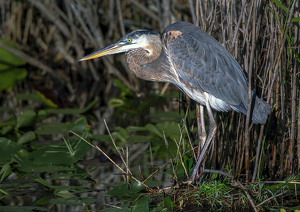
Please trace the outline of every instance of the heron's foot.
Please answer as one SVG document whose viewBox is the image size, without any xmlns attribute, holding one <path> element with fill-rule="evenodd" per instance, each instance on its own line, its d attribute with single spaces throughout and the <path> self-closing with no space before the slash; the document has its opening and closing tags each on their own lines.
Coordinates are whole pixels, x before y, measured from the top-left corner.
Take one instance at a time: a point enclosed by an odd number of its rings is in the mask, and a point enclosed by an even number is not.
<svg viewBox="0 0 300 212">
<path fill-rule="evenodd" d="M 183 185 L 193 185 L 191 184 L 196 183 L 197 180 L 201 178 L 203 174 L 199 173 L 201 174 L 198 174 L 194 176 L 191 175 L 187 180 L 182 182 Z"/>
<path fill-rule="evenodd" d="M 187 180 L 182 182 L 184 183 L 182 184 L 188 185 L 188 186 L 192 184 L 193 184 L 194 180 L 190 179 Z"/>
<path fill-rule="evenodd" d="M 196 183 L 197 180 L 201 178 L 201 176 L 203 175 L 199 174 L 194 177 L 190 176 L 187 180 L 179 182 L 178 181 L 175 185 L 162 188 L 158 188 L 156 191 L 156 192 L 161 193 L 166 192 L 171 190 L 180 188 L 192 185 L 192 184 Z"/>
<path fill-rule="evenodd" d="M 177 184 L 173 186 L 170 186 L 163 188 L 158 189 L 157 192 L 160 193 L 168 191 L 174 189 L 176 189 L 180 187 L 180 184 Z"/>
</svg>

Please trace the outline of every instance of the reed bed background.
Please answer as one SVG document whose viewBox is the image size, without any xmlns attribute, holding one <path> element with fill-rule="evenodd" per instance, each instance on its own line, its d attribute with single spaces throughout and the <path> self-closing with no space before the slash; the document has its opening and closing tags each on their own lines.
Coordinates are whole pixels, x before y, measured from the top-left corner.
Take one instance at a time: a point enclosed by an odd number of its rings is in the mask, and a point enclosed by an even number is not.
<svg viewBox="0 0 300 212">
<path fill-rule="evenodd" d="M 150 121 L 144 115 L 152 109 L 148 106 L 140 113 L 136 113 L 129 122 L 123 113 L 114 116 L 115 108 L 110 106 L 110 100 L 120 96 L 120 87 L 116 86 L 116 80 L 126 87 L 124 89 L 134 93 L 135 101 L 144 100 L 165 88 L 169 91 L 178 91 L 171 84 L 167 87 L 163 83 L 145 82 L 138 79 L 129 71 L 123 56 L 105 57 L 100 60 L 82 62 L 77 61 L 87 54 L 104 47 L 118 40 L 127 33 L 136 29 L 147 29 L 161 33 L 165 27 L 176 21 L 187 21 L 195 24 L 218 40 L 238 61 L 248 77 L 252 90 L 270 105 L 272 112 L 265 126 L 246 125 L 246 116 L 235 113 L 216 113 L 218 125 L 217 137 L 209 154 L 208 166 L 220 170 L 229 169 L 238 178 L 248 181 L 255 181 L 260 178 L 265 179 L 281 180 L 297 175 L 300 165 L 300 71 L 299 63 L 300 59 L 299 0 L 284 1 L 270 0 L 239 1 L 231 0 L 204 1 L 158 0 L 149 1 L 128 0 L 124 1 L 118 0 L 103 1 L 89 0 L 44 1 L 29 0 L 25 1 L 9 0 L 1 0 L 0 5 L 0 33 L 1 37 L 0 46 L 26 60 L 27 77 L 13 89 L 0 93 L 2 105 L 11 107 L 18 111 L 32 107 L 39 107 L 39 104 L 31 105 L 27 102 L 14 100 L 14 96 L 21 92 L 39 91 L 60 107 L 84 107 L 97 97 L 99 101 L 92 111 L 99 121 L 93 123 L 92 129 L 94 134 L 105 134 L 106 130 L 103 120 L 105 118 L 111 130 L 118 126 L 145 125 Z M 158 111 L 178 111 L 178 101 L 167 101 Z M 51 117 L 59 121 L 71 119 L 66 115 Z M 3 39 L 15 43 L 14 48 L 4 43 Z M 3 112 L 3 119 L 8 115 Z M 194 125 L 193 120 L 188 123 Z M 110 182 L 114 181 L 109 177 Z"/>
</svg>

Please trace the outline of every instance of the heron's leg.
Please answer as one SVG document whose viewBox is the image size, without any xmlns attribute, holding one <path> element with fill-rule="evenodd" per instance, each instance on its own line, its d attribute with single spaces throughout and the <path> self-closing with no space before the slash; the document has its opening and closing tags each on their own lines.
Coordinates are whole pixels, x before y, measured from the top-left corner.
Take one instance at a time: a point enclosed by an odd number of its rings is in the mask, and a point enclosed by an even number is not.
<svg viewBox="0 0 300 212">
<path fill-rule="evenodd" d="M 207 136 L 205 128 L 204 113 L 204 107 L 201 105 L 199 104 L 198 103 L 196 108 L 197 110 L 197 118 L 198 136 L 198 149 L 197 158 L 199 157 L 201 149 L 203 148 L 205 141 Z M 199 169 L 203 170 L 204 168 L 204 166 Z"/>
<path fill-rule="evenodd" d="M 208 100 L 206 100 L 206 107 L 207 109 L 210 122 L 210 128 L 204 145 L 197 160 L 196 164 L 188 181 L 186 182 L 189 183 L 195 182 L 194 181 L 196 177 L 197 171 L 203 160 L 204 155 L 215 134 L 216 132 L 216 123 L 214 119 L 212 111 L 210 106 Z"/>
</svg>

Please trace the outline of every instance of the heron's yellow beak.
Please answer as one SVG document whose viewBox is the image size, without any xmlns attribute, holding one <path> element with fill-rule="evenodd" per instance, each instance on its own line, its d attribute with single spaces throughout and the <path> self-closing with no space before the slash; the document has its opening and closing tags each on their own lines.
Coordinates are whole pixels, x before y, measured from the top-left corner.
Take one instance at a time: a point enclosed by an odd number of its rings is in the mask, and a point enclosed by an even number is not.
<svg viewBox="0 0 300 212">
<path fill-rule="evenodd" d="M 106 47 L 96 52 L 90 54 L 84 57 L 79 60 L 80 61 L 88 60 L 100 57 L 107 55 L 115 54 L 124 52 L 128 50 L 128 48 L 126 48 L 126 44 L 123 44 L 125 43 L 119 41 L 119 42 L 116 43 Z"/>
</svg>

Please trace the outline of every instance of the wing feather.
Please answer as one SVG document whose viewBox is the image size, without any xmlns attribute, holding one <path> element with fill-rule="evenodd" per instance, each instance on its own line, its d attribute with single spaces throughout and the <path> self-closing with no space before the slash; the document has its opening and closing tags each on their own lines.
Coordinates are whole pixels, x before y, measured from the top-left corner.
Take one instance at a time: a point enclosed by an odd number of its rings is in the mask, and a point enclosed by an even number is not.
<svg viewBox="0 0 300 212">
<path fill-rule="evenodd" d="M 239 65 L 229 52 L 213 38 L 204 32 L 194 26 L 192 28 L 189 24 L 184 30 L 182 26 L 180 26 L 181 33 L 174 34 L 174 29 L 169 29 L 167 28 L 163 34 L 163 42 L 167 51 L 171 65 L 176 69 L 177 74 L 182 82 L 187 82 L 193 85 L 193 88 L 196 88 L 224 101 L 233 106 L 244 105 L 243 96 L 247 99 L 247 83 L 246 78 Z"/>
</svg>

